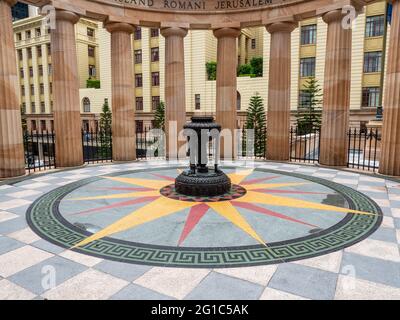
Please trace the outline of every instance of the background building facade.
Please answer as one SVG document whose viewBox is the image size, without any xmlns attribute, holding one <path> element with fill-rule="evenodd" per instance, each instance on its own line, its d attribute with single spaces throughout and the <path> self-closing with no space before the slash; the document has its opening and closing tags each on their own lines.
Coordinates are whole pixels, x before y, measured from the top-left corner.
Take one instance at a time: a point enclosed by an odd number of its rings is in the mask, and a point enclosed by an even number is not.
<svg viewBox="0 0 400 320">
<path fill-rule="evenodd" d="M 350 126 L 364 126 L 375 117 L 377 107 L 384 105 L 384 76 L 388 37 L 390 30 L 390 9 L 385 1 L 365 6 L 363 11 L 353 23 L 352 72 L 351 81 Z M 25 113 L 29 130 L 44 131 L 53 129 L 52 108 L 52 68 L 51 61 L 50 30 L 46 29 L 43 23 L 44 18 L 36 15 L 14 22 L 14 27 L 22 109 Z M 111 47 L 110 35 L 100 23 L 81 18 L 75 27 L 79 77 L 82 125 L 84 129 L 95 129 L 98 125 L 99 115 L 106 99 L 111 106 Z M 160 101 L 164 101 L 164 73 L 165 41 L 157 28 L 137 28 L 132 36 L 135 90 L 131 93 L 135 108 L 137 130 L 151 125 L 155 109 Z M 297 109 L 307 104 L 307 97 L 304 93 L 304 84 L 309 77 L 315 77 L 323 89 L 327 26 L 320 17 L 303 21 L 292 33 L 291 58 L 291 108 L 294 122 Z M 217 40 L 211 31 L 190 30 L 184 40 L 185 50 L 186 109 L 188 118 L 193 114 L 215 114 L 216 92 L 216 80 L 210 80 L 205 64 L 217 60 Z M 254 28 L 242 29 L 237 41 L 239 66 L 248 64 L 253 57 L 263 57 L 263 75 L 258 77 L 244 74 L 237 78 L 237 100 L 238 126 L 242 126 L 245 120 L 246 110 L 252 95 L 260 94 L 266 104 L 268 100 L 268 84 L 270 41 L 270 34 L 263 28 Z"/>
</svg>

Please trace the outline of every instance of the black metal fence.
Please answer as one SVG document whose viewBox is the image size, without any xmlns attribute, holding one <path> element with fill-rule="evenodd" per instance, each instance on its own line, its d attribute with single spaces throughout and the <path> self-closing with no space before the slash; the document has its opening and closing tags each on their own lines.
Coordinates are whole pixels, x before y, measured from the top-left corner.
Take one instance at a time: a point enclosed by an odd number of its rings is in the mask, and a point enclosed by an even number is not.
<svg viewBox="0 0 400 320">
<path fill-rule="evenodd" d="M 381 130 L 376 128 L 374 129 L 356 129 L 350 129 L 348 133 L 348 162 L 347 167 L 371 171 L 375 171 L 379 168 L 380 148 L 381 134 Z"/>
<path fill-rule="evenodd" d="M 353 128 L 348 131 L 348 167 L 357 169 L 373 171 L 378 169 L 379 165 L 381 133 L 379 129 L 367 129 Z M 24 136 L 25 158 L 26 171 L 31 172 L 42 171 L 56 168 L 55 134 L 51 132 L 38 133 L 25 131 Z M 290 147 L 290 162 L 315 163 L 319 162 L 320 146 L 320 129 L 313 129 L 308 133 L 300 132 L 294 127 L 289 131 Z M 112 161 L 112 131 L 82 131 L 83 158 L 85 163 L 99 163 Z M 161 139 L 149 128 L 147 127 L 140 131 L 136 132 L 136 153 L 138 159 L 161 159 L 165 157 Z M 266 159 L 266 131 L 256 134 L 249 134 L 243 129 L 239 135 L 239 144 L 238 149 L 239 159 Z M 209 160 L 214 161 L 214 145 L 209 143 Z M 248 148 L 248 145 L 254 145 L 254 148 Z"/>
<path fill-rule="evenodd" d="M 91 131 L 93 130 L 85 131 L 82 130 L 82 138 L 83 154 L 83 158 L 85 163 L 99 163 L 108 162 L 112 161 L 112 135 L 111 130 L 107 130 Z"/>
<path fill-rule="evenodd" d="M 24 131 L 23 136 L 24 143 L 25 161 L 25 168 L 29 173 L 38 171 L 42 171 L 56 168 L 55 141 L 55 136 L 53 132 L 43 132 L 41 133 Z"/>
<path fill-rule="evenodd" d="M 303 162 L 314 163 L 319 161 L 320 149 L 320 129 L 316 128 L 311 130 L 307 133 L 301 132 L 297 127 L 293 128 L 293 126 L 290 130 L 290 161 L 299 162 Z"/>
</svg>

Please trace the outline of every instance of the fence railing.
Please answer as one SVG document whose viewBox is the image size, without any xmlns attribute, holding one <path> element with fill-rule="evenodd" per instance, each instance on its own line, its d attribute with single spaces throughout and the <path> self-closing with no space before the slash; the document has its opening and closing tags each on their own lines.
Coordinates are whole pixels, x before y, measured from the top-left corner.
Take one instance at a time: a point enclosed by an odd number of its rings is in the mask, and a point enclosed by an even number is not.
<svg viewBox="0 0 400 320">
<path fill-rule="evenodd" d="M 350 129 L 348 133 L 348 162 L 347 167 L 371 171 L 375 171 L 379 168 L 380 148 L 381 134 L 381 130 L 377 129 L 360 129 L 354 128 L 356 129 Z"/>
<path fill-rule="evenodd" d="M 111 130 L 89 131 L 82 131 L 82 138 L 83 154 L 83 158 L 85 163 L 97 163 L 108 162 L 112 161 L 112 135 Z"/>
<path fill-rule="evenodd" d="M 348 167 L 358 169 L 374 171 L 378 169 L 379 165 L 381 133 L 379 129 L 363 129 L 355 128 L 348 130 Z M 56 168 L 55 134 L 51 132 L 24 132 L 25 163 L 27 172 L 43 171 Z M 315 163 L 319 162 L 320 146 L 320 129 L 314 129 L 305 134 L 294 127 L 290 129 L 289 135 L 290 143 L 290 162 Z M 112 131 L 82 131 L 83 158 L 85 163 L 99 163 L 112 161 Z M 250 136 L 244 130 L 239 134 L 238 159 L 266 159 L 266 130 Z M 164 153 L 160 145 L 159 137 L 153 134 L 151 128 L 144 128 L 143 130 L 136 132 L 136 153 L 138 159 L 164 159 Z M 208 155 L 211 163 L 214 161 L 214 145 L 210 142 Z M 247 149 L 247 145 L 254 145 L 254 148 Z"/>
<path fill-rule="evenodd" d="M 314 163 L 319 161 L 320 147 L 320 129 L 318 128 L 311 129 L 308 133 L 300 132 L 297 127 L 290 129 L 290 161 L 299 162 L 303 162 Z"/>
<path fill-rule="evenodd" d="M 25 131 L 23 135 L 24 144 L 25 160 L 25 168 L 29 173 L 38 171 L 42 171 L 56 168 L 55 141 L 55 136 L 53 132 L 44 132 L 40 133 L 32 132 Z"/>
</svg>

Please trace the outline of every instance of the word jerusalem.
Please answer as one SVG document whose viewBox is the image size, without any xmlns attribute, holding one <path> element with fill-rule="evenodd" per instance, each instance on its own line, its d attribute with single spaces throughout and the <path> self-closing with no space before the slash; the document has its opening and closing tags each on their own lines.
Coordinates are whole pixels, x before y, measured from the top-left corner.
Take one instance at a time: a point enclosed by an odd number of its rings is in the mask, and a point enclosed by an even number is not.
<svg viewBox="0 0 400 320">
<path fill-rule="evenodd" d="M 135 0 L 113 0 L 116 2 L 122 4 L 143 7 L 163 9 L 190 10 L 220 10 L 241 9 L 257 7 L 260 7 L 272 4 L 274 0 L 226 0 L 211 2 L 203 0 Z"/>
</svg>

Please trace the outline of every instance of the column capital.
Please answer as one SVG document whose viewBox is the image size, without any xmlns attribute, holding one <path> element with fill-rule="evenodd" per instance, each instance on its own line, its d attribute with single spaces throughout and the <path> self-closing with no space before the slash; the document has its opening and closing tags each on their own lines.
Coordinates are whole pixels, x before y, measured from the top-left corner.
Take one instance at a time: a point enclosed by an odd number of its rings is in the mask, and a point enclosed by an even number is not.
<svg viewBox="0 0 400 320">
<path fill-rule="evenodd" d="M 121 22 L 114 22 L 110 23 L 106 23 L 105 26 L 106 30 L 111 33 L 114 32 L 120 31 L 125 32 L 131 34 L 135 31 L 135 26 L 132 25 L 127 23 Z"/>
<path fill-rule="evenodd" d="M 229 37 L 233 38 L 237 38 L 240 35 L 241 31 L 241 30 L 237 28 L 233 28 L 225 27 L 224 28 L 220 28 L 213 30 L 213 33 L 216 38 Z"/>
<path fill-rule="evenodd" d="M 173 36 L 177 36 L 184 37 L 187 35 L 188 31 L 186 28 L 176 27 L 164 27 L 166 28 L 161 28 L 161 30 L 160 31 L 162 36 L 166 37 Z"/>
<path fill-rule="evenodd" d="M 276 22 L 266 25 L 266 27 L 267 31 L 272 34 L 272 33 L 279 32 L 284 32 L 291 33 L 298 25 L 298 23 L 292 22 Z"/>
<path fill-rule="evenodd" d="M 340 21 L 345 17 L 350 13 L 346 10 L 344 11 L 341 9 L 336 9 L 323 13 L 322 16 L 321 16 L 324 22 L 330 24 L 328 23 Z M 356 15 L 358 15 L 358 14 L 361 9 L 360 7 L 355 7 L 354 5 Z"/>
<path fill-rule="evenodd" d="M 0 0 L 1 1 L 3 1 L 7 3 L 7 5 L 8 3 L 10 7 L 14 6 L 17 2 L 17 0 Z"/>
<path fill-rule="evenodd" d="M 68 21 L 74 23 L 72 24 L 76 24 L 79 21 L 80 17 L 79 15 L 73 12 L 64 10 L 57 9 L 56 12 L 56 19 L 60 21 Z"/>
</svg>

